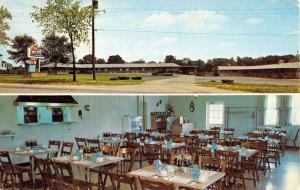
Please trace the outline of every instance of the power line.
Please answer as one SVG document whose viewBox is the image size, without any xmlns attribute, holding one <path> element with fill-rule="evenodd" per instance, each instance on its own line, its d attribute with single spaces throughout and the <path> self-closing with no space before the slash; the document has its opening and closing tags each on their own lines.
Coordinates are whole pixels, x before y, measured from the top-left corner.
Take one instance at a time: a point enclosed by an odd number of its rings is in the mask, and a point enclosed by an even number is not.
<svg viewBox="0 0 300 190">
<path fill-rule="evenodd" d="M 199 32 L 190 32 L 172 31 L 165 31 L 147 30 L 140 30 L 122 29 L 95 29 L 98 31 L 102 31 L 107 32 L 105 31 L 114 32 L 121 32 L 140 33 L 147 33 L 166 34 L 174 34 L 193 35 L 212 35 L 231 36 L 251 36 L 256 37 L 254 36 L 271 37 L 278 37 L 287 36 L 294 37 L 298 37 L 298 34 L 274 34 L 268 33 L 270 34 L 256 33 L 217 33 Z"/>
<path fill-rule="evenodd" d="M 203 8 L 199 9 L 191 8 L 190 9 L 186 8 L 174 8 L 170 9 L 170 8 L 165 9 L 159 8 L 161 9 L 153 8 L 155 9 L 143 8 L 111 8 L 107 7 L 109 8 L 105 8 L 106 10 L 123 11 L 144 11 L 142 12 L 150 11 L 148 12 L 157 11 L 189 11 L 193 10 L 208 11 L 225 11 L 234 12 L 234 11 L 239 12 L 243 12 L 262 11 L 284 11 L 297 10 L 298 12 L 298 9 L 292 8 L 255 8 L 253 9 L 249 8 L 245 9 L 241 8 L 240 9 L 234 8 L 236 9 L 230 8 Z"/>
</svg>

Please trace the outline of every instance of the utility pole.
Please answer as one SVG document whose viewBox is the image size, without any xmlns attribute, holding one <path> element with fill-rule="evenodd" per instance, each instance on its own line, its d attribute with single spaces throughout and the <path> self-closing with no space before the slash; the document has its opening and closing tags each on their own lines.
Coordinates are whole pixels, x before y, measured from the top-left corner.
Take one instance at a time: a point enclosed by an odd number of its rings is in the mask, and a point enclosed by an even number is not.
<svg viewBox="0 0 300 190">
<path fill-rule="evenodd" d="M 96 63 L 95 56 L 95 9 L 98 9 L 98 0 L 92 0 L 92 7 L 93 5 L 92 10 L 92 58 L 93 56 L 92 64 L 93 80 L 96 80 L 95 61 Z"/>
</svg>

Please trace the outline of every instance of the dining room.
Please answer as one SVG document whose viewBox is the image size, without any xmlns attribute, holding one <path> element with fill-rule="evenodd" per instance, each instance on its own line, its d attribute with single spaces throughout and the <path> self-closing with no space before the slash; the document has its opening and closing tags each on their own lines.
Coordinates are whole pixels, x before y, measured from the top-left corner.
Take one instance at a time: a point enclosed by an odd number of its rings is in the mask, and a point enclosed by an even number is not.
<svg viewBox="0 0 300 190">
<path fill-rule="evenodd" d="M 168 189 L 172 190 L 209 189 L 297 189 L 300 185 L 299 181 L 300 171 L 299 159 L 300 99 L 299 95 L 269 95 L 188 95 L 182 96 L 168 95 L 75 95 L 71 96 L 61 95 L 12 95 L 0 96 L 0 189 L 118 189 L 145 190 Z"/>
</svg>

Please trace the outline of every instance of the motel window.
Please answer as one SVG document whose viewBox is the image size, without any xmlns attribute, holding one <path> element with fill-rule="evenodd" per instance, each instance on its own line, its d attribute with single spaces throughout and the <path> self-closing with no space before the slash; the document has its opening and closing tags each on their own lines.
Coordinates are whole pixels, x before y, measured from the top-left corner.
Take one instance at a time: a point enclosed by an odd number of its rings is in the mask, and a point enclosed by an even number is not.
<svg viewBox="0 0 300 190">
<path fill-rule="evenodd" d="M 276 125 L 278 120 L 278 116 L 277 103 L 277 96 L 275 95 L 270 95 L 266 96 L 265 117 L 265 125 Z"/>
<path fill-rule="evenodd" d="M 207 102 L 206 113 L 207 111 L 207 118 L 206 116 L 207 124 L 207 128 L 214 127 L 214 126 L 223 127 L 224 125 L 224 103 L 222 102 Z"/>
<path fill-rule="evenodd" d="M 300 125 L 300 114 L 299 110 L 300 104 L 300 95 L 293 95 L 291 98 L 291 121 L 292 125 Z"/>
</svg>

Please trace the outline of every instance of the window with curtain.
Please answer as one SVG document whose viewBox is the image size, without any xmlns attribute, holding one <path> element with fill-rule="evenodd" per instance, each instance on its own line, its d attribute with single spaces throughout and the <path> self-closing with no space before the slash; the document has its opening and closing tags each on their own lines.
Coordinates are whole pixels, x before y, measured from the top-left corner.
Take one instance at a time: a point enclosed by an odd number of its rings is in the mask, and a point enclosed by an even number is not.
<svg viewBox="0 0 300 190">
<path fill-rule="evenodd" d="M 292 125 L 300 125 L 300 113 L 299 109 L 300 105 L 300 95 L 292 95 L 291 100 L 291 121 Z"/>
<path fill-rule="evenodd" d="M 207 127 L 218 126 L 223 126 L 224 124 L 224 103 L 222 102 L 208 102 L 207 105 L 207 118 L 206 116 L 207 122 Z"/>
<path fill-rule="evenodd" d="M 278 120 L 278 116 L 277 103 L 277 96 L 275 95 L 270 95 L 266 96 L 265 113 L 265 125 L 276 125 Z"/>
</svg>

